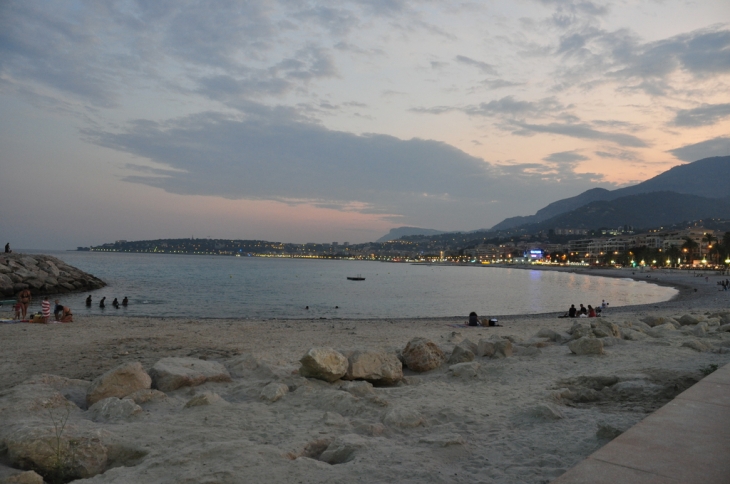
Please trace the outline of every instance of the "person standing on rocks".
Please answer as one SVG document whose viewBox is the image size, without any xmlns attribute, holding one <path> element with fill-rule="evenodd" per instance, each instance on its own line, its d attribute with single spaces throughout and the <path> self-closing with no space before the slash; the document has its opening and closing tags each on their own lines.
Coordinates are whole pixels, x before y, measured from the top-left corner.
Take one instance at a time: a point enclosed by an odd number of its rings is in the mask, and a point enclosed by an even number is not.
<svg viewBox="0 0 730 484">
<path fill-rule="evenodd" d="M 19 297 L 19 301 L 21 305 L 21 319 L 25 320 L 27 315 L 28 309 L 32 299 L 30 290 L 27 288 L 20 292 Z"/>
<path fill-rule="evenodd" d="M 5 253 L 12 253 L 12 250 L 10 248 L 10 244 L 8 243 L 6 243 L 5 248 Z"/>
</svg>

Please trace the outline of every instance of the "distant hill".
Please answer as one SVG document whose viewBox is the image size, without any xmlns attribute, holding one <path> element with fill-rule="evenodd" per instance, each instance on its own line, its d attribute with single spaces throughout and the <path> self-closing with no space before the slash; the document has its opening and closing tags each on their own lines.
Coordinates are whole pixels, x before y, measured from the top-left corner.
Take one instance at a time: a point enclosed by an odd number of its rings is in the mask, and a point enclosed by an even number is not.
<svg viewBox="0 0 730 484">
<path fill-rule="evenodd" d="M 730 185 L 727 181 L 730 177 L 730 156 L 707 158 L 690 163 L 674 167 L 663 173 L 636 185 L 611 191 L 600 188 L 590 189 L 577 196 L 556 201 L 537 211 L 535 215 L 509 218 L 494 226 L 491 230 L 502 230 L 540 223 L 564 213 L 568 213 L 593 202 L 614 200 L 627 196 L 655 192 L 672 192 L 714 199 L 730 197 Z M 696 218 L 704 218 L 710 215 L 704 215 Z"/>
<path fill-rule="evenodd" d="M 375 241 L 381 243 L 399 239 L 404 236 L 410 236 L 423 235 L 427 236 L 434 235 L 439 235 L 447 232 L 431 229 L 427 229 L 412 227 L 400 227 L 389 230 L 391 232 Z"/>
<path fill-rule="evenodd" d="M 547 230 L 557 227 L 595 229 L 628 225 L 639 228 L 654 227 L 707 218 L 730 219 L 730 197 L 720 199 L 702 197 L 665 191 L 626 196 L 613 200 L 595 201 L 567 213 L 561 214 L 536 224 L 531 224 L 524 227 L 529 231 Z"/>
</svg>

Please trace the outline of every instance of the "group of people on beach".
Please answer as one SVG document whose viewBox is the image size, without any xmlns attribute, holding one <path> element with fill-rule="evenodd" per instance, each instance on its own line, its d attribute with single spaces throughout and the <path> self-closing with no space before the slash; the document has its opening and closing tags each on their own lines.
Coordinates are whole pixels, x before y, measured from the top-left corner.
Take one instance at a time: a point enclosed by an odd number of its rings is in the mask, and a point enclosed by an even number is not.
<svg viewBox="0 0 730 484">
<path fill-rule="evenodd" d="M 574 304 L 571 304 L 570 309 L 563 315 L 559 317 L 564 318 L 589 317 L 599 317 L 603 311 L 608 307 L 608 303 L 603 299 L 601 306 L 595 308 L 591 305 L 588 305 L 587 308 L 582 304 L 578 305 L 581 307 L 576 308 Z"/>
<path fill-rule="evenodd" d="M 469 313 L 468 326 L 499 326 L 497 318 L 492 318 L 484 319 L 480 320 L 476 312 Z"/>
<path fill-rule="evenodd" d="M 122 306 L 126 307 L 129 303 L 128 297 L 125 296 L 120 304 L 116 297 L 111 304 L 115 309 L 119 309 L 121 305 Z M 92 307 L 92 297 L 90 294 L 86 299 L 85 303 L 86 307 Z M 99 303 L 99 307 L 103 309 L 106 307 L 105 303 L 106 297 L 102 297 Z"/>
<path fill-rule="evenodd" d="M 28 308 L 32 298 L 29 290 L 25 289 L 19 294 L 18 302 L 14 307 L 15 312 L 14 317 L 17 320 L 29 320 L 30 322 L 47 323 L 51 322 L 51 303 L 46 295 L 41 303 L 41 311 L 40 315 L 33 315 L 32 319 L 28 318 Z M 61 304 L 59 299 L 56 298 L 53 313 L 55 322 L 68 323 L 73 321 L 73 314 L 70 308 Z"/>
</svg>

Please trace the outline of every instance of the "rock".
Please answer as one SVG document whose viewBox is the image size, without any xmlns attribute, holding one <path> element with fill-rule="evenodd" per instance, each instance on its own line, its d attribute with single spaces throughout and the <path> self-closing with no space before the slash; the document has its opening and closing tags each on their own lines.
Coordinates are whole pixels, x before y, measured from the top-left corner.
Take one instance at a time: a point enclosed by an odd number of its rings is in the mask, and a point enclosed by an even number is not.
<svg viewBox="0 0 730 484">
<path fill-rule="evenodd" d="M 312 348 L 300 359 L 301 367 L 298 373 L 304 377 L 320 379 L 325 381 L 332 382 L 346 375 L 349 364 L 347 358 L 340 353 L 330 348 Z"/>
<path fill-rule="evenodd" d="M 230 375 L 223 365 L 217 362 L 201 360 L 196 358 L 174 357 L 167 357 L 159 360 L 152 368 L 149 373 L 152 379 L 152 385 L 157 389 L 164 392 L 172 391 L 185 386 L 196 386 L 208 381 L 213 382 L 227 382 L 231 381 Z"/>
<path fill-rule="evenodd" d="M 93 381 L 90 386 L 87 392 L 86 399 L 88 405 L 92 405 L 101 400 L 110 397 L 122 398 L 136 391 L 151 388 L 151 378 L 144 370 L 140 362 L 128 362 L 108 371 Z"/>
<path fill-rule="evenodd" d="M 628 344 L 623 339 L 611 336 L 607 336 L 609 337 L 600 338 L 603 343 L 604 347 Z"/>
<path fill-rule="evenodd" d="M 390 427 L 405 428 L 414 428 L 423 424 L 424 420 L 423 416 L 415 410 L 404 408 L 393 408 L 386 413 L 383 420 L 384 424 Z"/>
<path fill-rule="evenodd" d="M 132 400 L 139 405 L 145 403 L 162 401 L 167 399 L 167 395 L 165 393 L 158 390 L 150 389 L 144 389 L 131 393 L 125 397 Z"/>
<path fill-rule="evenodd" d="M 495 346 L 493 342 L 485 339 L 481 339 L 478 343 L 477 347 L 477 351 L 476 355 L 483 357 L 492 357 L 495 352 Z"/>
<path fill-rule="evenodd" d="M 406 366 L 413 371 L 422 372 L 429 371 L 438 368 L 445 362 L 446 358 L 444 353 L 436 344 L 429 340 L 424 338 L 413 338 L 406 346 L 402 353 Z"/>
<path fill-rule="evenodd" d="M 660 325 L 654 327 L 647 332 L 648 335 L 657 338 L 659 338 L 667 336 L 677 332 L 676 328 L 671 322 L 667 322 Z"/>
<path fill-rule="evenodd" d="M 454 348 L 448 360 L 449 364 L 463 363 L 473 361 L 476 355 L 471 351 L 463 346 L 457 344 Z"/>
<path fill-rule="evenodd" d="M 319 457 L 319 460 L 334 465 L 350 461 L 355 457 L 355 453 L 366 445 L 366 440 L 360 436 L 355 434 L 348 434 L 336 438 Z"/>
<path fill-rule="evenodd" d="M 651 329 L 651 326 L 643 322 L 637 321 L 636 321 L 632 323 L 629 323 L 629 327 L 633 329 L 638 331 L 645 332 Z M 658 323 L 661 324 L 663 323 Z"/>
<path fill-rule="evenodd" d="M 687 327 L 683 328 L 683 333 L 691 335 L 698 337 L 705 337 L 707 333 L 708 325 L 706 322 L 702 322 L 692 327 Z"/>
<path fill-rule="evenodd" d="M 585 337 L 593 337 L 594 335 L 593 328 L 588 324 L 584 324 L 586 325 L 582 325 L 575 327 L 572 333 L 572 338 L 575 340 Z"/>
<path fill-rule="evenodd" d="M 345 428 L 350 427 L 350 423 L 348 419 L 338 413 L 334 412 L 325 412 L 322 418 L 322 422 L 327 426 L 341 428 Z"/>
<path fill-rule="evenodd" d="M 348 392 L 354 396 L 362 398 L 367 397 L 374 396 L 375 394 L 372 384 L 366 381 L 349 381 L 340 386 L 340 390 L 341 389 Z"/>
<path fill-rule="evenodd" d="M 108 448 L 103 442 L 104 432 L 98 429 L 79 428 L 73 425 L 66 425 L 62 434 L 58 439 L 51 424 L 37 425 L 28 424 L 20 426 L 4 438 L 7 451 L 7 459 L 11 465 L 21 468 L 33 468 L 42 474 L 51 475 L 58 475 L 61 471 L 71 480 L 81 478 L 88 478 L 101 473 L 105 471 L 108 463 Z"/>
<path fill-rule="evenodd" d="M 708 343 L 701 342 L 697 340 L 690 340 L 690 341 L 683 342 L 681 346 L 690 348 L 699 352 L 711 351 L 714 348 Z"/>
<path fill-rule="evenodd" d="M 374 423 L 357 420 L 358 421 L 353 422 L 353 427 L 355 431 L 361 434 L 371 436 L 379 436 L 384 434 L 385 430 L 385 426 L 381 423 Z"/>
<path fill-rule="evenodd" d="M 271 382 L 263 388 L 260 394 L 260 399 L 268 401 L 272 403 L 278 400 L 288 393 L 289 390 L 287 385 L 282 383 Z"/>
<path fill-rule="evenodd" d="M 184 406 L 184 408 L 190 408 L 194 407 L 211 405 L 223 401 L 222 397 L 216 393 L 210 392 L 204 392 L 194 396 Z"/>
<path fill-rule="evenodd" d="M 1 482 L 4 484 L 44 484 L 44 481 L 42 477 L 33 470 L 19 473 L 12 476 L 8 477 Z"/>
<path fill-rule="evenodd" d="M 494 353 L 493 358 L 502 358 L 511 357 L 513 353 L 513 345 L 511 341 L 507 340 L 500 340 L 498 341 L 494 341 L 495 352 Z"/>
<path fill-rule="evenodd" d="M 648 336 L 642 332 L 634 330 L 626 327 L 623 331 L 623 335 L 624 339 L 632 341 L 640 341 L 644 339 L 648 338 Z"/>
<path fill-rule="evenodd" d="M 660 316 L 650 315 L 641 319 L 641 321 L 650 327 L 658 326 L 667 322 L 667 318 Z"/>
<path fill-rule="evenodd" d="M 269 380 L 275 378 L 276 376 L 272 370 L 267 366 L 250 354 L 241 354 L 225 362 L 225 365 L 232 377 L 236 378 L 255 379 L 264 379 Z"/>
<path fill-rule="evenodd" d="M 403 378 L 402 364 L 395 353 L 356 350 L 348 356 L 348 366 L 345 378 L 349 380 L 365 380 L 374 383 L 389 385 L 396 383 Z"/>
<path fill-rule="evenodd" d="M 120 399 L 116 397 L 109 397 L 98 401 L 89 407 L 88 413 L 93 421 L 98 422 L 105 422 L 126 420 L 135 415 L 142 413 L 143 409 L 131 399 Z"/>
<path fill-rule="evenodd" d="M 555 405 L 547 403 L 543 403 L 529 409 L 528 408 L 527 414 L 534 418 L 550 421 L 551 420 L 559 420 L 564 418 L 563 412 Z"/>
<path fill-rule="evenodd" d="M 441 447 L 446 447 L 456 445 L 464 445 L 466 442 L 464 438 L 460 435 L 455 433 L 448 433 L 444 434 L 428 435 L 419 439 L 419 442 L 427 444 L 434 445 Z"/>
<path fill-rule="evenodd" d="M 584 337 L 577 340 L 572 341 L 567 345 L 571 351 L 577 355 L 584 355 L 603 354 L 603 342 L 597 338 Z"/>
<path fill-rule="evenodd" d="M 456 364 L 450 366 L 448 371 L 455 377 L 460 377 L 471 378 L 476 377 L 478 371 L 481 366 L 478 362 L 465 362 Z"/>
<path fill-rule="evenodd" d="M 617 437 L 623 433 L 623 431 L 609 424 L 603 423 L 598 423 L 598 429 L 596 433 L 597 438 L 611 440 Z"/>
<path fill-rule="evenodd" d="M 619 327 L 614 323 L 606 321 L 599 321 L 592 323 L 593 331 L 594 335 L 599 338 L 612 337 L 621 338 L 621 333 Z"/>
<path fill-rule="evenodd" d="M 686 314 L 684 315 L 678 319 L 678 322 L 683 326 L 690 325 L 694 325 L 700 322 L 699 321 L 696 317 Z"/>
<path fill-rule="evenodd" d="M 730 332 L 730 323 L 728 324 L 724 324 L 718 327 L 717 330 L 719 332 Z"/>
</svg>

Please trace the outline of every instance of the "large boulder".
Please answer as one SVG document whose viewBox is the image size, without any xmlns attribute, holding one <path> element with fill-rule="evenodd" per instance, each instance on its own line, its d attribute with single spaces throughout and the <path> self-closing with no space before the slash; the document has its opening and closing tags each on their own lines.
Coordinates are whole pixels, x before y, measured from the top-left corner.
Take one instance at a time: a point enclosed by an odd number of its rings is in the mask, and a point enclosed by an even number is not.
<svg viewBox="0 0 730 484">
<path fill-rule="evenodd" d="M 584 355 L 603 354 L 603 343 L 599 338 L 583 337 L 581 338 L 570 342 L 568 346 L 571 351 L 577 355 Z"/>
<path fill-rule="evenodd" d="M 345 379 L 351 380 L 364 380 L 375 383 L 380 383 L 388 385 L 393 384 L 399 381 L 403 378 L 402 364 L 396 354 L 382 351 L 377 352 L 356 350 L 348 356 L 348 367 Z"/>
<path fill-rule="evenodd" d="M 128 362 L 108 371 L 93 381 L 87 392 L 86 399 L 88 405 L 92 405 L 101 400 L 106 398 L 113 397 L 122 398 L 139 390 L 147 389 L 151 388 L 152 379 L 143 368 L 140 362 Z"/>
<path fill-rule="evenodd" d="M 66 425 L 62 434 L 58 437 L 52 424 L 28 424 L 19 426 L 5 438 L 5 446 L 7 450 L 7 458 L 10 464 L 18 468 L 33 469 L 43 475 L 56 476 L 64 475 L 69 480 L 92 477 L 105 471 L 108 463 L 109 451 L 104 442 L 107 433 L 99 429 L 82 428 L 75 425 Z"/>
<path fill-rule="evenodd" d="M 513 356 L 513 345 L 510 340 L 504 339 L 504 340 L 493 341 L 495 349 L 494 353 L 492 357 L 495 358 L 505 358 Z"/>
<path fill-rule="evenodd" d="M 478 371 L 481 366 L 478 362 L 465 362 L 452 365 L 449 368 L 449 373 L 455 377 L 464 378 L 472 378 L 477 377 Z"/>
<path fill-rule="evenodd" d="M 460 345 L 455 346 L 448 360 L 449 364 L 455 364 L 469 362 L 473 361 L 476 355 L 469 349 L 461 344 Z"/>
<path fill-rule="evenodd" d="M 482 357 L 490 357 L 494 356 L 495 350 L 495 346 L 493 341 L 485 339 L 480 339 L 477 345 L 477 350 L 476 355 Z"/>
<path fill-rule="evenodd" d="M 684 315 L 678 319 L 678 321 L 682 326 L 693 325 L 699 323 L 699 319 L 691 315 L 687 314 Z"/>
<path fill-rule="evenodd" d="M 167 357 L 159 360 L 152 368 L 149 373 L 152 379 L 153 387 L 164 392 L 172 391 L 185 386 L 196 386 L 208 381 L 215 382 L 226 382 L 231 381 L 230 375 L 224 366 L 220 363 L 193 358 L 179 357 Z"/>
<path fill-rule="evenodd" d="M 93 421 L 100 422 L 120 421 L 129 419 L 135 415 L 142 413 L 142 408 L 134 402 L 134 400 L 128 398 L 120 399 L 116 397 L 109 397 L 98 401 L 91 406 L 88 411 Z"/>
<path fill-rule="evenodd" d="M 263 388 L 260 394 L 260 399 L 268 401 L 272 403 L 278 400 L 288 393 L 289 389 L 287 385 L 283 383 L 271 382 Z"/>
<path fill-rule="evenodd" d="M 32 471 L 27 471 L 18 473 L 6 478 L 0 482 L 3 484 L 45 484 L 42 476 L 31 470 Z"/>
<path fill-rule="evenodd" d="M 599 321 L 592 323 L 593 331 L 594 335 L 599 338 L 612 337 L 621 338 L 621 333 L 619 327 L 614 323 L 607 321 Z"/>
<path fill-rule="evenodd" d="M 339 352 L 330 348 L 311 348 L 300 360 L 301 366 L 299 370 L 299 374 L 304 377 L 315 378 L 330 382 L 336 381 L 346 375 L 348 369 L 349 363 L 347 358 Z"/>
<path fill-rule="evenodd" d="M 446 357 L 443 351 L 433 342 L 425 338 L 413 338 L 402 351 L 402 356 L 407 367 L 413 371 L 422 372 L 429 371 L 438 368 L 446 361 Z"/>
</svg>

